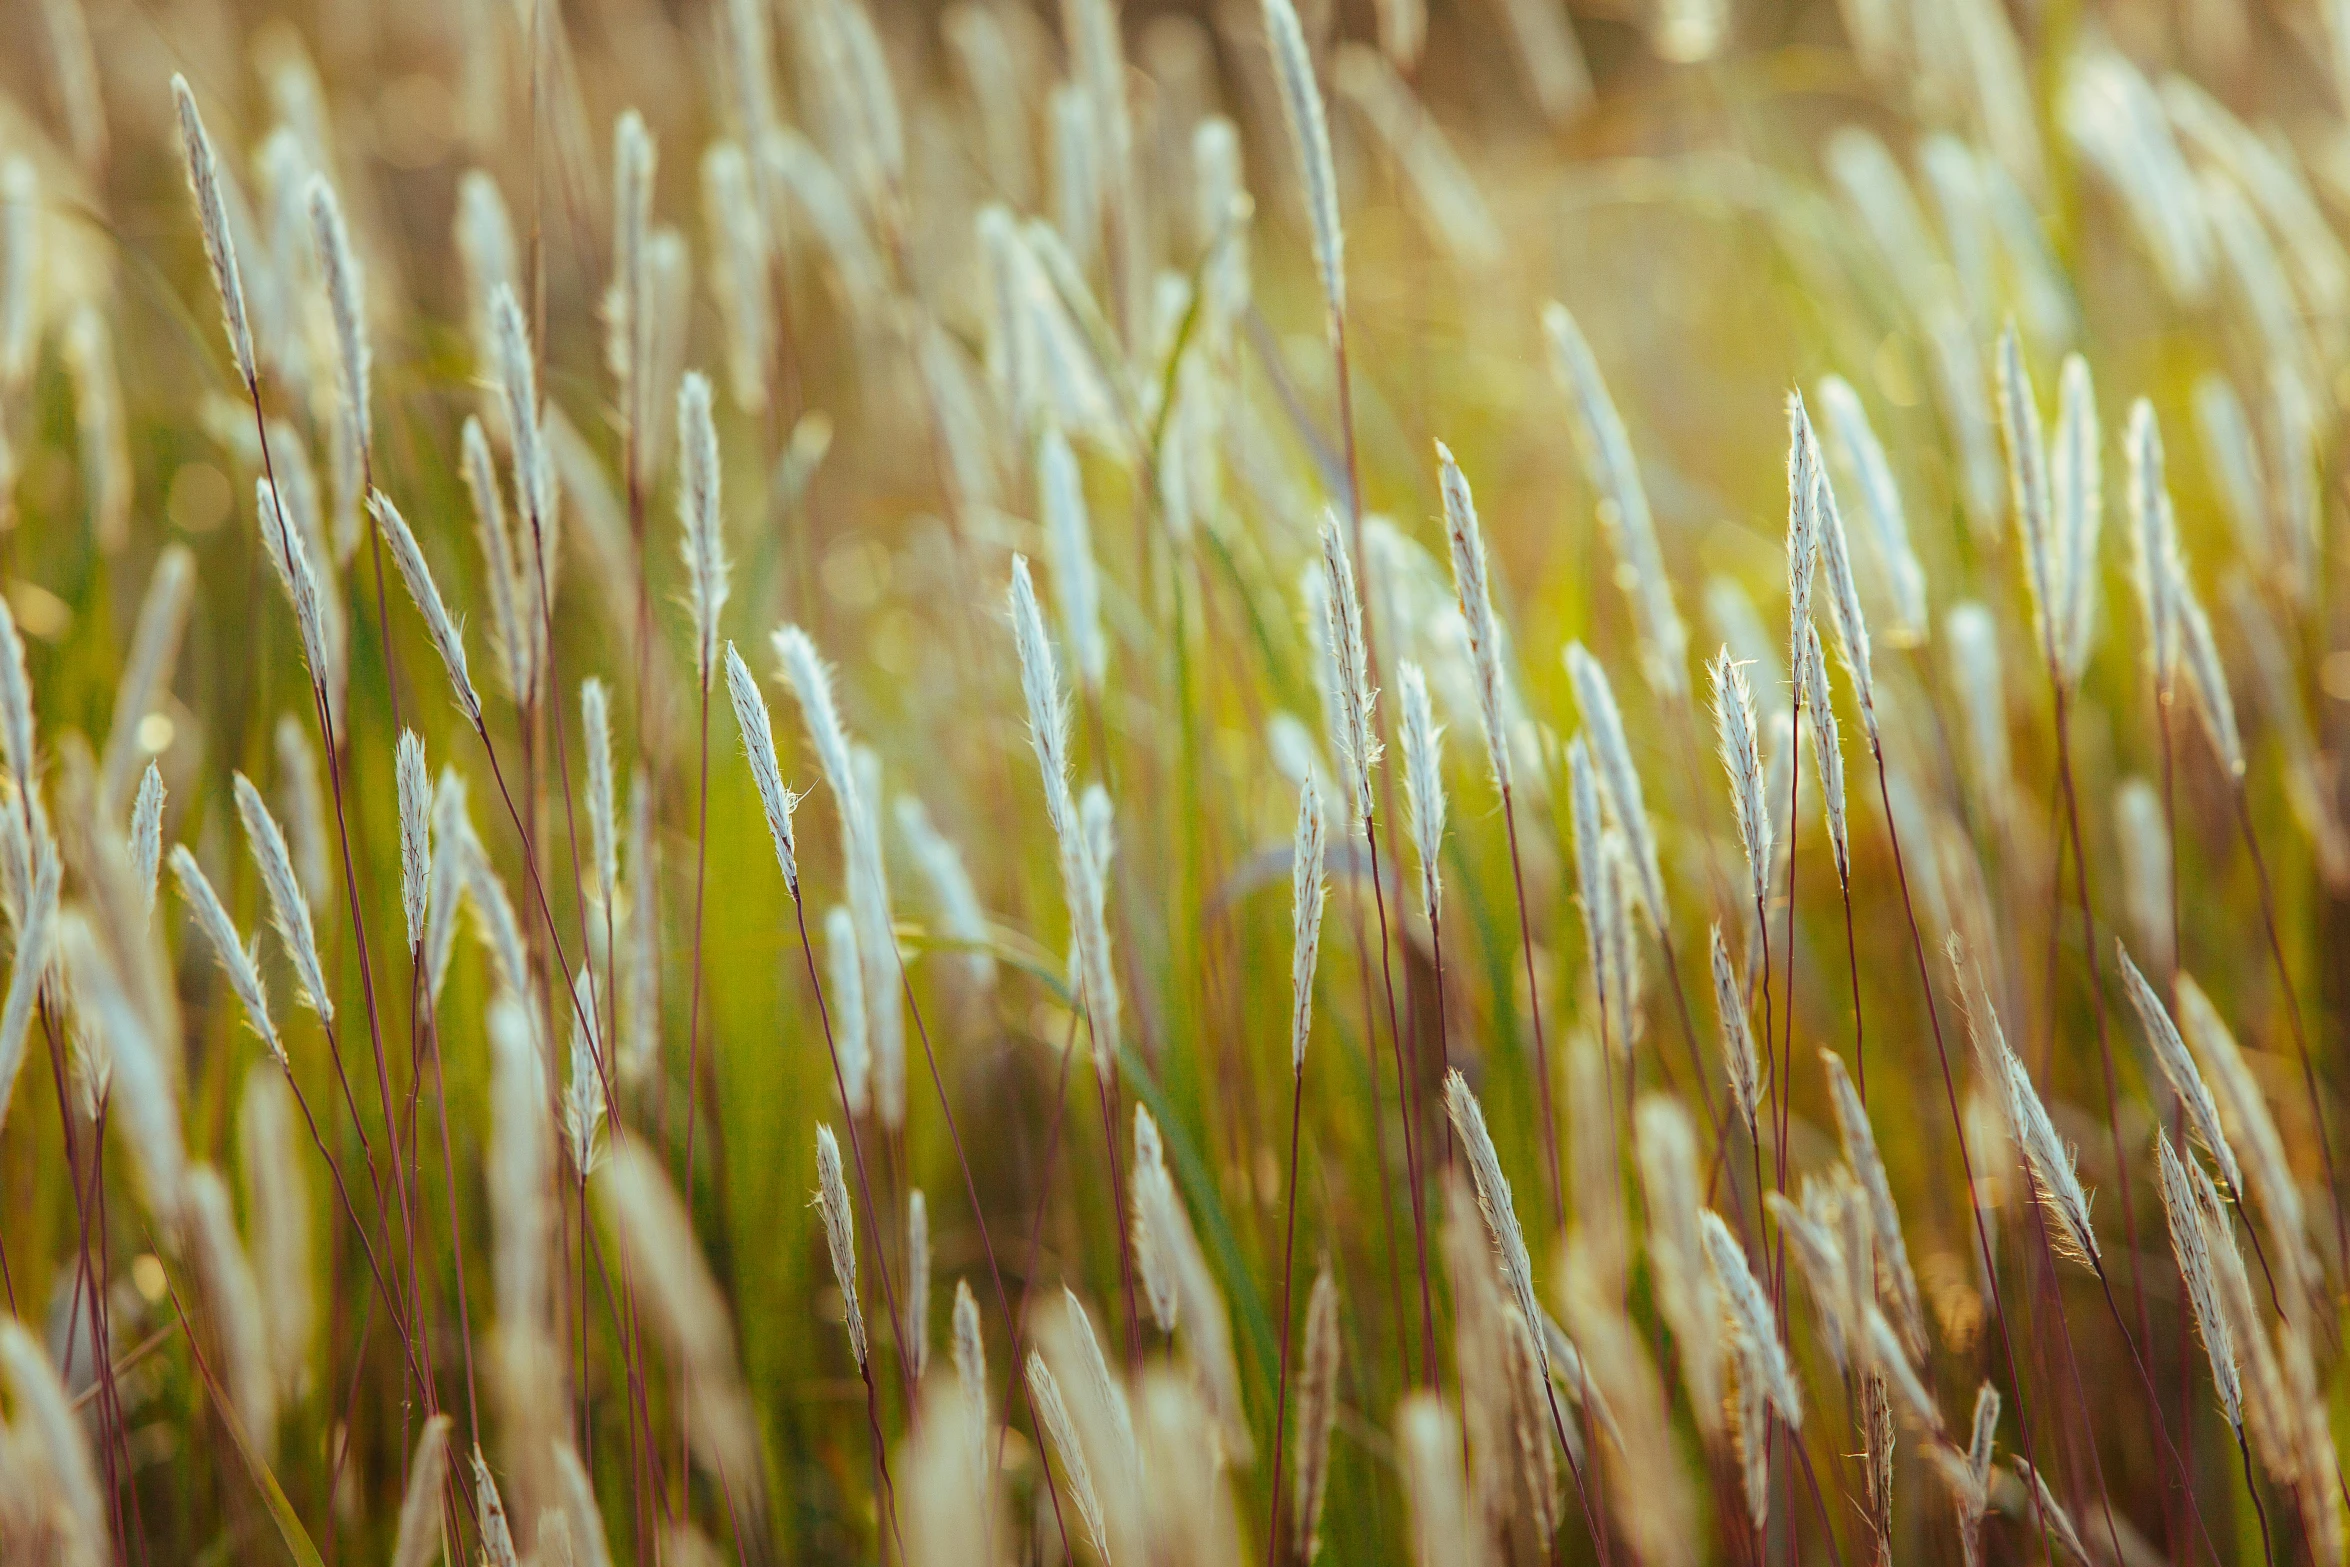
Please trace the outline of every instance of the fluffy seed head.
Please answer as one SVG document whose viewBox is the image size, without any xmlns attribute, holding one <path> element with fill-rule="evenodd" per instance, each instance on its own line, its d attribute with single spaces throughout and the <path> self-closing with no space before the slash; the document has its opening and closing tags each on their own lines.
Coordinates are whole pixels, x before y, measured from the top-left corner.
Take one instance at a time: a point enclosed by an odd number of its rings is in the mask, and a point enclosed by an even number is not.
<svg viewBox="0 0 2350 1567">
<path fill-rule="evenodd" d="M 857 1292 L 856 1257 L 852 1217 L 845 1188 L 837 1140 L 829 1125 L 820 1124 L 817 1130 L 817 1158 L 819 1182 L 816 1203 L 824 1226 L 832 1269 L 842 1296 L 852 1351 L 861 1369 L 867 1364 L 867 1343 L 864 1319 Z"/>
<path fill-rule="evenodd" d="M 1542 1320 L 1533 1284 L 1531 1262 L 1515 1212 L 1510 1187 L 1502 1172 L 1480 1105 L 1458 1069 L 1448 1072 L 1445 1082 L 1446 1109 L 1469 1163 L 1479 1205 L 1499 1259 L 1502 1276 L 1521 1314 L 1530 1322 Z M 1548 1376 L 1547 1348 L 1537 1339 L 1534 1349 L 1544 1377 Z"/>
<path fill-rule="evenodd" d="M 294 611 L 306 663 L 313 680 L 323 685 L 331 679 L 333 669 L 325 627 L 320 585 L 299 528 L 289 527 L 275 487 L 265 478 L 256 481 L 257 515 L 263 549 Z"/>
<path fill-rule="evenodd" d="M 413 729 L 403 729 L 395 746 L 395 770 L 402 876 L 402 901 L 410 952 L 418 952 L 424 934 L 429 901 L 431 849 L 430 823 L 431 788 L 422 739 Z"/>
<path fill-rule="evenodd" d="M 148 911 L 152 912 L 162 855 L 161 838 L 166 792 L 158 767 L 151 760 L 142 775 L 131 813 L 128 840 L 132 867 L 140 886 L 145 892 Z"/>
<path fill-rule="evenodd" d="M 1318 1274 L 1309 1299 L 1303 1360 L 1297 1391 L 1299 1443 L 1295 1457 L 1293 1524 L 1300 1560 L 1311 1565 L 1318 1554 L 1322 1506 L 1328 1478 L 1331 1434 L 1337 1407 L 1339 1362 L 1341 1354 L 1338 1287 L 1327 1261 Z"/>
<path fill-rule="evenodd" d="M 267 998 L 252 954 L 240 940 L 230 917 L 191 852 L 183 845 L 175 845 L 170 857 L 175 880 L 195 922 L 213 948 L 224 975 L 245 1010 L 248 1021 L 281 1065 L 285 1065 L 285 1052 L 268 1010 Z"/>
<path fill-rule="evenodd" d="M 931 1263 L 929 1222 L 926 1197 L 920 1188 L 913 1188 L 907 1196 L 907 1288 L 905 1308 L 907 1341 L 911 1375 L 919 1383 L 926 1366 L 929 1350 L 928 1316 Z"/>
<path fill-rule="evenodd" d="M 1830 375 L 1821 381 L 1815 391 L 1831 434 L 1857 480 L 1862 506 L 1869 520 L 1893 607 L 1893 631 L 1898 639 L 1921 639 L 1929 629 L 1925 574 L 1910 542 L 1902 500 L 1888 460 L 1856 392 L 1842 377 Z"/>
<path fill-rule="evenodd" d="M 1405 661 L 1398 672 L 1401 714 L 1400 742 L 1403 754 L 1409 824 L 1419 864 L 1422 913 L 1434 920 L 1441 906 L 1440 854 L 1446 815 L 1446 800 L 1442 778 L 1440 748 L 1442 732 L 1434 720 L 1425 674 L 1416 663 Z"/>
<path fill-rule="evenodd" d="M 1875 1263 L 1873 1295 L 1891 1302 L 1895 1324 L 1911 1357 L 1923 1361 L 1929 1349 L 1919 1288 L 1909 1260 L 1898 1210 L 1866 1109 L 1842 1061 L 1831 1049 L 1820 1052 L 1844 1154 L 1867 1200 Z"/>
<path fill-rule="evenodd" d="M 191 190 L 196 203 L 207 263 L 222 306 L 227 333 L 240 377 L 249 390 L 257 384 L 255 350 L 238 263 L 237 252 L 222 191 L 215 151 L 185 77 L 175 73 L 171 84 L 177 107 Z"/>
<path fill-rule="evenodd" d="M 1745 1370 L 1742 1379 L 1754 1382 L 1790 1428 L 1800 1427 L 1803 1415 L 1801 1396 L 1767 1296 L 1752 1273 L 1737 1239 L 1717 1213 L 1708 1208 L 1700 1216 L 1701 1233 L 1706 1255 L 1726 1305 L 1736 1347 Z"/>
<path fill-rule="evenodd" d="M 1717 724 L 1719 751 L 1728 779 L 1739 837 L 1750 874 L 1750 896 L 1758 908 L 1767 901 L 1773 864 L 1773 820 L 1766 798 L 1766 778 L 1758 742 L 1753 695 L 1742 665 L 1733 659 L 1726 644 L 1709 666 Z"/>
<path fill-rule="evenodd" d="M 2246 763 L 2227 676 L 2205 608 L 2181 567 L 2173 570 L 2171 598 L 2175 611 L 2180 659 L 2199 719 L 2218 759 L 2234 778 L 2242 778 Z"/>
<path fill-rule="evenodd" d="M 320 273 L 328 299 L 337 346 L 344 411 L 364 463 L 373 450 L 373 430 L 370 406 L 371 351 L 362 300 L 364 282 L 333 187 L 322 173 L 311 177 L 307 197 Z"/>
<path fill-rule="evenodd" d="M 1839 644 L 1840 657 L 1850 679 L 1872 751 L 1880 745 L 1875 705 L 1869 633 L 1858 590 L 1846 530 L 1823 463 L 1817 470 L 1815 496 L 1821 564 L 1828 590 L 1829 619 Z"/>
<path fill-rule="evenodd" d="M 2000 337 L 1998 352 L 1998 394 L 2000 425 L 2007 452 L 2012 507 L 2016 517 L 2033 609 L 2035 641 L 2053 668 L 2058 660 L 2062 563 L 2055 534 L 2047 453 L 2038 409 L 2016 328 L 2011 321 Z"/>
<path fill-rule="evenodd" d="M 1338 719 L 1334 735 L 1349 791 L 1356 824 L 1368 824 L 1375 806 L 1370 774 L 1382 751 L 1375 734 L 1374 706 L 1377 694 L 1369 665 L 1355 574 L 1335 513 L 1325 512 L 1320 531 L 1327 626 L 1326 637 L 1333 670 Z"/>
<path fill-rule="evenodd" d="M 2177 659 L 2175 588 L 2177 566 L 2176 525 L 2167 485 L 2163 442 L 2151 402 L 2142 397 L 2133 402 L 2125 438 L 2128 478 L 2132 574 L 2146 628 L 2148 658 L 2160 697 L 2167 700 L 2172 689 Z"/>
<path fill-rule="evenodd" d="M 1485 544 L 1470 488 L 1449 449 L 1441 442 L 1436 443 L 1454 584 L 1467 634 L 1482 726 L 1485 732 L 1489 762 L 1497 789 L 1508 792 L 1512 779 L 1510 751 L 1505 713 L 1500 630 L 1492 603 Z"/>
<path fill-rule="evenodd" d="M 1318 790 L 1310 776 L 1302 786 L 1293 846 L 1293 941 L 1291 1038 L 1293 1074 L 1302 1074 L 1310 1031 L 1314 981 L 1326 895 L 1324 878 L 1325 822 Z"/>
<path fill-rule="evenodd" d="M 2188 1173 L 2163 1130 L 2156 1129 L 2161 1195 L 2173 1250 L 2199 1332 L 2205 1346 L 2216 1391 L 2230 1425 L 2240 1432 L 2244 1423 L 2243 1392 L 2228 1314 L 2224 1311 L 2202 1210 Z"/>
<path fill-rule="evenodd" d="M 725 651 L 728 690 L 747 759 L 766 819 L 774 851 L 792 898 L 799 898 L 799 880 L 792 817 L 797 798 L 783 784 L 776 756 L 769 713 L 755 680 L 730 641 Z"/>
<path fill-rule="evenodd" d="M 2218 1105 L 2195 1064 L 2167 1008 L 2133 960 L 2124 943 L 2116 937 L 2116 952 L 2126 991 L 2158 1065 L 2179 1100 L 2188 1130 L 2217 1163 L 2227 1190 L 2238 1194 L 2243 1190 L 2242 1174 L 2221 1122 Z"/>
<path fill-rule="evenodd" d="M 1058 1382 L 1041 1356 L 1031 1349 L 1024 1370 L 1031 1403 L 1051 1451 L 1057 1457 L 1095 1551 L 1106 1563 L 1110 1558 L 1103 1506 L 1074 1423 Z"/>
<path fill-rule="evenodd" d="M 1337 331 L 1345 310 L 1344 236 L 1324 105 L 1305 35 L 1292 0 L 1264 0 L 1263 17 L 1279 92 L 1311 224 L 1315 261 L 1333 334 Z"/>
<path fill-rule="evenodd" d="M 1845 778 L 1839 731 L 1828 687 L 1821 645 L 1814 628 L 1806 627 L 1802 665 L 1806 704 L 1804 716 L 1812 738 L 1823 805 L 1840 884 L 1848 889 L 1850 884 L 1850 856 Z"/>
<path fill-rule="evenodd" d="M 309 903 L 296 874 L 285 837 L 257 788 L 240 772 L 233 776 L 238 812 L 271 904 L 273 924 L 294 966 L 303 1000 L 327 1023 L 333 1022 L 334 1010 L 317 945 Z"/>
<path fill-rule="evenodd" d="M 718 648 L 718 621 L 730 589 L 720 498 L 718 448 L 711 407 L 712 393 L 707 377 L 691 371 L 679 383 L 677 406 L 680 459 L 679 514 L 683 532 L 681 545 L 689 580 L 689 602 L 696 639 L 697 673 L 706 691 L 714 674 Z"/>
<path fill-rule="evenodd" d="M 484 722 L 481 701 L 468 672 L 461 632 L 448 611 L 412 531 L 392 501 L 380 490 L 370 490 L 367 505 L 392 553 L 393 561 L 426 625 L 427 632 L 443 662 L 462 710 L 470 724 L 479 729 Z"/>
<path fill-rule="evenodd" d="M 870 1026 L 867 1013 L 862 960 L 858 944 L 855 918 L 846 906 L 835 904 L 825 914 L 826 968 L 833 1045 L 838 1055 L 845 1115 L 865 1115 L 869 1104 L 871 1063 Z"/>
<path fill-rule="evenodd" d="M 1651 922 L 1662 929 L 1666 922 L 1667 906 L 1656 840 L 1645 805 L 1639 773 L 1634 766 L 1621 715 L 1605 670 L 1579 641 L 1568 644 L 1563 657 L 1591 739 L 1592 752 L 1607 802 L 1632 854 L 1641 903 Z"/>
<path fill-rule="evenodd" d="M 580 693 L 588 811 L 595 871 L 603 898 L 609 902 L 616 893 L 619 882 L 617 818 L 608 691 L 602 680 L 592 677 L 582 682 Z"/>
<path fill-rule="evenodd" d="M 2091 651 L 2097 604 L 2098 548 L 2103 512 L 2101 433 L 2092 379 L 2086 360 L 2077 353 L 2067 356 L 2059 377 L 2059 419 L 2050 464 L 2060 597 L 2055 618 L 2058 656 L 2067 684 L 2078 685 Z"/>
<path fill-rule="evenodd" d="M 1724 1058 L 1735 1103 L 1751 1134 L 1757 1129 L 1761 1090 L 1760 1065 L 1747 1015 L 1742 991 L 1718 922 L 1711 928 L 1711 960 L 1715 997 L 1721 1028 Z"/>
<path fill-rule="evenodd" d="M 440 1557 L 443 1544 L 442 1488 L 448 1462 L 448 1439 L 453 1421 L 444 1413 L 427 1421 L 410 1459 L 409 1476 L 399 1512 L 391 1561 L 393 1567 L 428 1567 Z"/>
<path fill-rule="evenodd" d="M 1800 685 L 1820 546 L 1820 457 L 1817 441 L 1799 392 L 1790 392 L 1787 402 L 1790 442 L 1787 462 L 1789 517 L 1785 540 L 1788 580 L 1790 664 Z"/>
</svg>

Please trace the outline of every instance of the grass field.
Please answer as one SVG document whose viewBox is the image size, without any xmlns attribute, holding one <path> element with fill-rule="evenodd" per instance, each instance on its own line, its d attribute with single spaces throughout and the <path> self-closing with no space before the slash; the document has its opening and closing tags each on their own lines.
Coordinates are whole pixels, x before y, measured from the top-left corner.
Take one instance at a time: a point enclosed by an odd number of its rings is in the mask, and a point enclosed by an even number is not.
<svg viewBox="0 0 2350 1567">
<path fill-rule="evenodd" d="M 1119 7 L 1114 0 L 244 4 L 20 0 L 0 95 L 0 1539 L 8 1564 L 807 1562 L 1621 1564 L 2341 1563 L 2350 1008 L 2350 622 L 2340 430 L 2350 387 L 2350 9 L 2336 0 L 1394 0 Z"/>
</svg>

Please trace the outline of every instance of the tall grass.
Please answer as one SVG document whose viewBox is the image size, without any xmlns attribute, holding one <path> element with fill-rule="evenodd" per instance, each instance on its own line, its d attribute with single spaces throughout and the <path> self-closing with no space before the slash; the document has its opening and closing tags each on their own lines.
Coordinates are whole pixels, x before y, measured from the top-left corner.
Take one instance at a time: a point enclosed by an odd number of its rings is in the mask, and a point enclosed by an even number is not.
<svg viewBox="0 0 2350 1567">
<path fill-rule="evenodd" d="M 2350 359 L 2350 26 L 2339 6 L 1875 0 L 1442 8 L 857 0 L 305 11 L 41 0 L 0 82 L 0 1559 L 9 1562 L 1239 1564 L 2341 1563 L 2347 1217 L 2336 1180 L 2350 913 L 2341 425 Z"/>
</svg>

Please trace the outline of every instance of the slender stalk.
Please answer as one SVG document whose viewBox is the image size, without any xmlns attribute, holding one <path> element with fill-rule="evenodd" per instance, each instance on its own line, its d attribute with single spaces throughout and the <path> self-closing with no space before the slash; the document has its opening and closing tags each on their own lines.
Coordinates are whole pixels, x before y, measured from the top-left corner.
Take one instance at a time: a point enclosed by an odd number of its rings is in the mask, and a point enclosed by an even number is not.
<svg viewBox="0 0 2350 1567">
<path fill-rule="evenodd" d="M 1548 1057 L 1522 864 L 1520 855 L 1513 788 L 1505 782 L 1500 791 L 1516 904 L 1534 1040 L 1535 1066 L 1553 1231 L 1563 1230 L 1566 1212 L 1561 1163 L 1557 1140 L 1552 1078 Z M 1603 992 L 1601 1003 L 1604 1012 L 1606 1003 Z"/>
<path fill-rule="evenodd" d="M 2276 1567 L 2268 1519 L 2256 1484 L 2246 1435 L 2243 1426 L 2239 1423 L 2235 1429 L 2243 1477 L 2258 1520 L 2266 1567 Z"/>
<path fill-rule="evenodd" d="M 1281 1281 L 1281 1337 L 1279 1371 L 1276 1386 L 1276 1424 L 1272 1466 L 1269 1473 L 1271 1495 L 1265 1563 L 1270 1567 L 1276 1562 L 1282 1513 L 1286 1402 L 1292 1338 L 1292 1288 L 1298 1156 L 1302 1118 L 1303 1066 L 1293 1074 L 1292 1117 L 1290 1136 L 1284 1247 Z"/>
<path fill-rule="evenodd" d="M 2101 1261 L 2092 1261 L 2092 1267 L 2116 1326 L 2130 1355 L 2155 1417 L 2155 1428 L 2164 1452 L 2178 1473 L 2191 1517 L 2215 1563 L 2223 1561 L 2203 1521 L 2195 1496 L 2192 1476 L 2169 1436 L 2155 1384 L 2113 1293 L 2107 1271 Z"/>
<path fill-rule="evenodd" d="M 1370 870 L 1379 925 L 1381 970 L 1385 984 L 1388 1026 L 1399 1080 L 1403 1108 L 1405 1151 L 1415 1235 L 1422 1314 L 1421 1372 L 1433 1388 L 1441 1392 L 1441 1374 L 1436 1363 L 1432 1295 L 1427 1257 L 1425 1198 L 1419 1162 L 1413 1096 L 1406 1070 L 1395 1002 L 1389 951 L 1390 941 L 1374 819 L 1366 816 L 1364 828 L 1370 859 Z"/>
<path fill-rule="evenodd" d="M 1976 1197 L 1976 1181 L 1935 998 L 1931 972 L 1909 884 L 1890 797 L 1889 782 L 1882 749 L 1872 742 L 1871 753 L 1880 786 L 1880 800 L 1922 991 L 1925 999 L 1947 1108 L 1957 1139 L 1968 1202 L 1985 1280 L 1998 1326 L 2018 1423 L 2019 1443 L 2028 1462 L 2038 1469 L 2021 1374 L 2015 1353 L 1986 1223 Z M 2044 1553 L 2053 1559 L 2053 1548 L 2045 1515 L 2035 1488 L 2030 1498 Z"/>
</svg>

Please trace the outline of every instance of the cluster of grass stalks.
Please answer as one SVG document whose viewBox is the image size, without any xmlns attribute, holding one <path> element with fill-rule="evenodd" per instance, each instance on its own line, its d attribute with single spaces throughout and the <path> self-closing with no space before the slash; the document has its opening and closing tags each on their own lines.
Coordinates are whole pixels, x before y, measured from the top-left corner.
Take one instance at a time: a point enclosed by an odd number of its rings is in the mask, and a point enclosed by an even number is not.
<svg viewBox="0 0 2350 1567">
<path fill-rule="evenodd" d="M 300 22 L 233 5 L 28 0 L 0 86 L 0 790 L 0 1560 L 30 1563 L 1110 1563 L 2142 1564 L 2344 1561 L 2342 1059 L 2350 1034 L 2350 699 L 2340 426 L 2350 374 L 2350 5 L 1920 0 L 1222 4 L 1123 16 L 1115 0 L 326 5 Z"/>
</svg>

